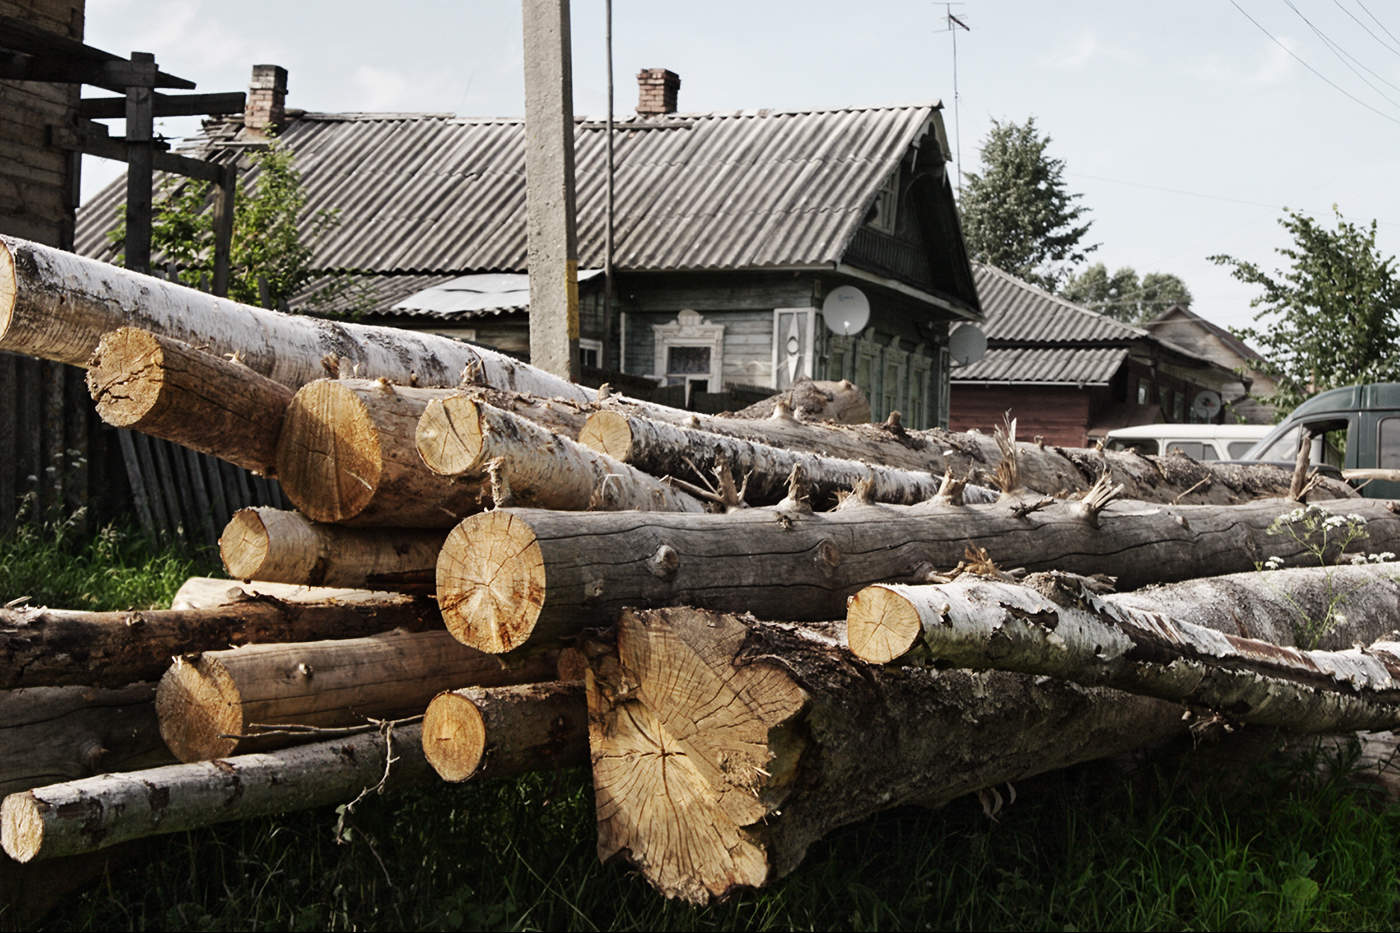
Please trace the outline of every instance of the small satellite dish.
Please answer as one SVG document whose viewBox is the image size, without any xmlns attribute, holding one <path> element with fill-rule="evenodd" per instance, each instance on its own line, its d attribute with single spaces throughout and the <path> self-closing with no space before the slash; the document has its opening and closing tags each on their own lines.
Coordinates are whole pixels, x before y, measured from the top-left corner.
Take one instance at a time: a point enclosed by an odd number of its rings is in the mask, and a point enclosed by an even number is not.
<svg viewBox="0 0 1400 933">
<path fill-rule="evenodd" d="M 978 361 L 984 357 L 987 349 L 987 337 L 981 329 L 972 324 L 964 323 L 951 331 L 949 339 L 949 353 L 952 364 L 956 366 L 965 366 Z"/>
<path fill-rule="evenodd" d="M 870 309 L 868 299 L 857 287 L 842 284 L 828 293 L 822 304 L 822 316 L 827 327 L 833 333 L 850 337 L 860 332 L 869 321 Z"/>
<path fill-rule="evenodd" d="M 1206 422 L 1212 421 L 1221 410 L 1222 406 L 1221 396 L 1217 392 L 1210 390 L 1203 390 L 1196 395 L 1192 401 L 1191 412 L 1192 416 Z"/>
</svg>

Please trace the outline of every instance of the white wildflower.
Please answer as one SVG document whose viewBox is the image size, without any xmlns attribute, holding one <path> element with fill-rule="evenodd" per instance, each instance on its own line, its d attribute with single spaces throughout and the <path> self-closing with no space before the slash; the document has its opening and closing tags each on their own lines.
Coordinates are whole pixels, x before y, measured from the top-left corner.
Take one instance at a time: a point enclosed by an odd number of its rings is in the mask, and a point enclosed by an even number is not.
<svg viewBox="0 0 1400 933">
<path fill-rule="evenodd" d="M 1264 569 L 1273 570 L 1281 568 L 1284 564 L 1284 559 L 1281 557 L 1276 555 L 1268 558 L 1263 565 Z"/>
</svg>

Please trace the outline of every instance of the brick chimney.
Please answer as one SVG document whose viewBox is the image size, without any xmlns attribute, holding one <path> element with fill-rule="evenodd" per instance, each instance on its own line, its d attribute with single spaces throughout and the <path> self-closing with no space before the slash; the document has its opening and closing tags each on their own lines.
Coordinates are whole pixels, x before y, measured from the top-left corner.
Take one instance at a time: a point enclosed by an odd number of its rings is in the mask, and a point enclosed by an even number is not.
<svg viewBox="0 0 1400 933">
<path fill-rule="evenodd" d="M 677 98 L 680 85 L 680 78 L 678 74 L 663 68 L 650 68 L 641 70 L 638 75 L 639 99 L 636 111 L 639 116 L 651 116 L 677 113 Z"/>
<path fill-rule="evenodd" d="M 244 119 L 245 130 L 263 134 L 280 127 L 284 123 L 288 72 L 278 65 L 262 64 L 253 66 L 252 75 L 246 101 Z"/>
</svg>

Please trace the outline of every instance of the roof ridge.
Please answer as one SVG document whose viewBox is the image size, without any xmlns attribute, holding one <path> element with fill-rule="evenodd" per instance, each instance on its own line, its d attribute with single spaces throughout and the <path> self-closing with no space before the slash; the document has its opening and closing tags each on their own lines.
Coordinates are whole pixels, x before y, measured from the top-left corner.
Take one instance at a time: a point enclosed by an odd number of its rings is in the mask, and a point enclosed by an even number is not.
<svg viewBox="0 0 1400 933">
<path fill-rule="evenodd" d="M 986 269 L 1016 285 L 1034 293 L 1065 308 L 1082 314 L 1089 315 L 1122 328 L 1138 337 L 1150 337 L 1154 336 L 1146 330 L 1119 320 L 1108 315 L 1077 304 L 1016 276 L 990 263 L 974 260 L 972 264 Z"/>
</svg>

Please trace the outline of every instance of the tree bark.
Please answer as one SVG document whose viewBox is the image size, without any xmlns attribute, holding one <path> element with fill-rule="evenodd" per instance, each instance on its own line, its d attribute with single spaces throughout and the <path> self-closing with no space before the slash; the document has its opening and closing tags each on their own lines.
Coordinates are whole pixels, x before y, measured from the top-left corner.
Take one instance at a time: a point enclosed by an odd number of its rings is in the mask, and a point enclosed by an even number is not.
<svg viewBox="0 0 1400 933">
<path fill-rule="evenodd" d="M 11 858 L 24 862 L 93 851 L 133 839 L 351 801 L 365 789 L 398 790 L 430 782 L 432 774 L 422 756 L 420 726 L 413 724 L 395 726 L 388 738 L 375 731 L 269 753 L 243 755 L 214 761 L 175 765 L 59 783 L 6 797 L 0 809 L 0 841 Z"/>
<path fill-rule="evenodd" d="M 546 396 L 560 396 L 588 403 L 596 393 L 494 351 L 425 332 L 338 322 L 257 308 L 11 236 L 0 236 L 0 348 L 84 367 L 104 333 L 133 325 L 202 348 L 216 355 L 235 354 L 249 368 L 293 389 L 327 375 L 389 380 L 407 385 L 453 387 L 463 380 Z"/>
<path fill-rule="evenodd" d="M 435 564 L 446 533 L 411 529 L 357 529 L 311 522 L 299 513 L 263 507 L 241 509 L 234 514 L 219 540 L 220 554 L 228 575 L 239 579 L 311 585 L 385 589 L 414 592 L 432 589 Z"/>
<path fill-rule="evenodd" d="M 796 417 L 805 421 L 827 421 L 842 424 L 865 424 L 871 421 L 870 404 L 863 392 L 850 380 L 830 381 L 819 381 L 803 378 L 787 389 L 733 413 L 736 418 L 762 419 L 771 417 L 781 404 Z"/>
<path fill-rule="evenodd" d="M 705 511 L 700 501 L 631 466 L 560 435 L 528 419 L 463 396 L 431 401 L 415 429 L 417 452 L 429 469 L 442 475 L 489 478 L 489 500 L 493 506 L 513 505 L 570 510 L 588 509 L 696 512 Z"/>
<path fill-rule="evenodd" d="M 1002 457 L 994 437 L 975 432 L 955 433 L 940 429 L 910 431 L 893 424 L 839 425 L 808 422 L 788 418 L 750 419 L 707 415 L 669 410 L 658 413 L 649 412 L 625 399 L 612 398 L 599 403 L 610 410 L 779 447 L 940 475 L 947 471 L 976 485 L 991 486 Z M 1123 484 L 1127 499 L 1194 504 L 1234 504 L 1259 498 L 1286 496 L 1290 483 L 1290 471 L 1277 466 L 1202 463 L 1185 456 L 1143 457 L 1136 453 L 1055 447 L 1033 442 L 1020 442 L 1016 446 L 1022 488 L 1048 495 L 1062 496 L 1087 490 L 1107 467 L 1113 484 Z M 1323 479 L 1312 493 L 1314 499 L 1357 497 L 1355 491 L 1343 483 Z"/>
<path fill-rule="evenodd" d="M 0 793 L 10 793 L 49 783 L 82 777 L 105 771 L 135 769 L 165 763 L 172 760 L 160 737 L 153 703 L 155 683 L 134 683 L 115 688 L 88 686 L 43 686 L 0 691 Z"/>
<path fill-rule="evenodd" d="M 176 659 L 159 683 L 155 701 L 162 736 L 172 753 L 181 761 L 196 761 L 287 744 L 296 737 L 261 728 L 283 726 L 340 727 L 362 723 L 368 718 L 387 718 L 419 714 L 438 692 L 467 685 L 492 686 L 554 679 L 556 660 L 551 653 L 536 653 L 509 659 L 494 658 L 463 646 L 441 632 L 391 632 L 369 637 L 288 644 L 253 645 Z"/>
<path fill-rule="evenodd" d="M 846 598 L 864 586 L 879 582 L 926 583 L 930 572 L 954 569 L 970 545 L 980 546 L 1002 569 L 1060 570 L 1115 576 L 1123 589 L 1211 574 L 1246 570 L 1273 554 L 1295 563 L 1308 553 L 1292 536 L 1267 534 L 1270 522 L 1294 508 L 1294 502 L 1270 500 L 1229 507 L 1111 503 L 1094 519 L 1081 502 L 1055 503 L 1019 516 L 1014 501 L 984 506 L 858 506 L 828 513 L 810 513 L 783 507 L 701 515 L 665 513 L 569 513 L 505 508 L 466 519 L 448 535 L 437 566 L 437 595 L 448 630 L 465 643 L 488 652 L 509 651 L 535 638 L 553 639 L 608 622 L 624 607 L 688 605 L 753 613 L 761 618 L 816 620 L 843 617 Z M 1322 508 L 1355 513 L 1367 520 L 1368 549 L 1400 551 L 1400 518 L 1379 501 L 1355 499 Z"/>
<path fill-rule="evenodd" d="M 1023 585 L 990 580 L 961 580 L 933 586 L 876 585 L 857 593 L 848 610 L 848 639 L 855 655 L 882 664 L 908 652 L 897 651 L 897 632 L 913 628 L 909 645 L 927 648 L 932 660 L 978 670 L 993 669 L 1056 677 L 1088 686 L 1107 686 L 1133 693 L 1221 711 L 1233 720 L 1313 733 L 1396 728 L 1400 723 L 1400 643 L 1378 640 L 1365 650 L 1311 651 L 1235 636 L 1154 612 L 1125 608 L 1093 594 L 1079 577 L 1053 573 L 1034 575 Z M 1368 616 L 1369 627 L 1380 628 L 1394 619 Z"/>
<path fill-rule="evenodd" d="M 481 484 L 473 478 L 461 479 L 437 474 L 427 468 L 413 446 L 418 421 L 430 399 L 447 394 L 442 390 L 409 388 L 371 380 L 319 380 L 300 388 L 288 408 L 277 450 L 278 474 L 286 493 L 299 510 L 314 521 L 425 528 L 448 527 L 463 516 L 481 510 Z"/>
<path fill-rule="evenodd" d="M 87 383 L 99 415 L 106 423 L 166 439 L 264 475 L 274 474 L 277 439 L 283 417 L 294 392 L 286 386 L 265 377 L 239 363 L 197 350 L 179 341 L 134 328 L 122 328 L 103 336 L 89 365 Z"/>
<path fill-rule="evenodd" d="M 625 612 L 619 622 L 616 652 L 595 657 L 587 682 L 600 858 L 624 855 L 665 895 L 700 903 L 775 880 L 796 868 L 810 844 L 834 829 L 889 808 L 911 803 L 936 806 L 975 790 L 1127 750 L 1183 732 L 1180 708 L 1167 703 L 1025 675 L 868 666 L 856 661 L 835 642 L 791 626 L 690 609 Z"/>
<path fill-rule="evenodd" d="M 442 779 L 450 782 L 511 776 L 529 771 L 555 769 L 588 762 L 587 711 L 582 684 L 553 682 L 502 687 L 472 687 L 440 693 L 428 704 L 422 725 L 423 751 L 429 764 Z"/>
<path fill-rule="evenodd" d="M 858 483 L 869 484 L 868 498 L 873 501 L 908 505 L 928 500 L 938 492 L 940 479 L 926 472 L 893 468 L 788 449 L 610 411 L 601 411 L 589 417 L 579 435 L 580 444 L 658 476 L 670 475 L 691 482 L 709 482 L 722 463 L 736 481 L 744 484 L 744 500 L 752 505 L 774 505 L 786 497 L 791 470 L 799 466 L 811 487 L 812 506 L 820 511 L 836 505 L 838 494 L 850 492 Z"/>
<path fill-rule="evenodd" d="M 440 627 L 441 614 L 432 600 L 388 593 L 376 599 L 351 602 L 334 599 L 319 603 L 285 602 L 272 597 L 254 596 L 211 609 L 92 612 L 41 608 L 0 609 L 0 688 L 86 684 L 109 687 L 161 678 L 173 656 L 243 644 L 367 636 L 397 628 L 416 631 Z"/>
</svg>

